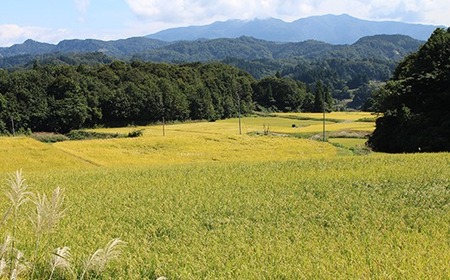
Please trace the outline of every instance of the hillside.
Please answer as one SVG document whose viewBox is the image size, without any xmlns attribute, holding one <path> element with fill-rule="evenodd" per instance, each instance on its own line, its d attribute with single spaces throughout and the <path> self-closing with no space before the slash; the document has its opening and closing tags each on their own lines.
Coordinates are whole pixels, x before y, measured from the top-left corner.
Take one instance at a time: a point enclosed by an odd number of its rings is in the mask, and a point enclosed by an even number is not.
<svg viewBox="0 0 450 280">
<path fill-rule="evenodd" d="M 130 55 L 148 50 L 162 47 L 167 45 L 170 43 L 143 37 L 134 37 L 125 39 L 110 41 L 106 41 L 90 39 L 81 40 L 77 39 L 69 40 L 64 40 L 55 45 L 28 40 L 21 44 L 17 44 L 10 47 L 0 48 L 0 58 L 4 58 L 22 55 L 41 55 L 53 53 L 63 54 L 72 53 L 77 53 L 100 52 L 113 57 L 120 58 L 124 58 Z"/>
<path fill-rule="evenodd" d="M 223 38 L 210 40 L 180 41 L 171 43 L 139 37 L 113 41 L 105 41 L 88 39 L 84 40 L 65 40 L 55 45 L 28 40 L 21 44 L 14 45 L 8 48 L 0 48 L 0 59 L 4 60 L 11 57 L 20 56 L 27 56 L 32 58 L 39 55 L 58 54 L 89 53 L 99 52 L 114 58 L 122 59 L 139 58 L 147 61 L 184 62 L 219 60 L 226 58 L 259 59 L 283 59 L 296 57 L 311 58 L 320 58 L 335 57 L 352 59 L 357 58 L 400 59 L 409 53 L 416 50 L 424 42 L 404 35 L 376 35 L 362 38 L 350 45 L 336 45 L 314 40 L 310 40 L 294 43 L 278 43 L 245 36 L 232 39 Z"/>
<path fill-rule="evenodd" d="M 419 40 L 426 40 L 438 26 L 405 23 L 390 21 L 373 21 L 363 20 L 345 14 L 341 15 L 331 15 L 315 16 L 304 18 L 291 22 L 285 22 L 281 20 L 272 18 L 266 19 L 257 19 L 249 21 L 239 20 L 231 20 L 223 22 L 215 22 L 209 25 L 182 27 L 164 30 L 147 36 L 149 38 L 170 41 L 226 38 L 236 38 L 242 36 L 249 36 L 269 41 L 286 42 L 297 42 L 309 40 L 316 40 L 326 42 L 332 44 L 352 44 L 362 37 L 380 34 L 399 34 L 406 35 Z"/>
<path fill-rule="evenodd" d="M 116 57 L 131 56 L 135 59 L 157 62 L 180 62 L 217 61 L 229 58 L 252 60 L 267 59 L 291 59 L 295 58 L 316 59 L 334 58 L 355 59 L 375 58 L 385 60 L 398 60 L 417 49 L 424 42 L 404 35 L 377 35 L 362 38 L 353 44 L 349 45 L 334 45 L 319 41 L 311 40 L 295 43 L 277 43 L 244 36 L 232 39 L 223 38 L 208 40 L 182 41 L 165 44 L 159 47 L 150 47 L 144 50 L 125 48 Z M 83 46 L 82 41 L 66 42 L 58 44 L 60 51 L 70 52 L 68 48 L 63 48 L 59 45 L 77 44 L 78 48 L 74 45 L 69 49 L 73 52 L 83 52 L 98 51 L 112 55 L 117 52 L 113 41 L 108 48 L 108 42 L 102 42 L 103 50 L 98 43 L 96 48 L 92 47 L 92 42 L 86 40 Z"/>
</svg>

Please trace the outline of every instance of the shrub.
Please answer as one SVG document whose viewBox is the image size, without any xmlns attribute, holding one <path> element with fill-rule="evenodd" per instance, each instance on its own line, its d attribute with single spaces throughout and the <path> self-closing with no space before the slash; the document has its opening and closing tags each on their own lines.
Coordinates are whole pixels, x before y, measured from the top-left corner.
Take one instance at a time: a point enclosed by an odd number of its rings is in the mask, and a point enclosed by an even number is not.
<svg viewBox="0 0 450 280">
<path fill-rule="evenodd" d="M 135 137 L 139 137 L 143 135 L 143 131 L 142 129 L 140 130 L 135 130 L 128 133 L 128 137 L 134 138 Z"/>
<path fill-rule="evenodd" d="M 37 133 L 33 133 L 32 132 L 31 137 L 39 141 L 46 143 L 53 143 L 65 141 L 70 140 L 68 137 L 62 134 L 53 133 L 45 132 L 39 132 Z"/>
<path fill-rule="evenodd" d="M 102 133 L 90 131 L 82 130 L 71 130 L 67 135 L 67 137 L 71 140 L 78 140 L 99 139 L 103 139 L 118 138 L 123 137 L 125 136 L 117 133 Z"/>
</svg>

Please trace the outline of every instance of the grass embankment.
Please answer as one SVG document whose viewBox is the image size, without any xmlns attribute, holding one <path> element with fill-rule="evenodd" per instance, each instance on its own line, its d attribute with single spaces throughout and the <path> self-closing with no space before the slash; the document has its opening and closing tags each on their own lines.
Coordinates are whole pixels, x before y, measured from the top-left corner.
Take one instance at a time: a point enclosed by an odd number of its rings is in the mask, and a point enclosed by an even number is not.
<svg viewBox="0 0 450 280">
<path fill-rule="evenodd" d="M 329 278 L 352 279 L 357 278 L 446 279 L 450 277 L 450 234 L 450 154 L 385 155 L 373 153 L 369 155 L 338 157 L 334 146 L 310 140 L 286 137 L 237 135 L 237 122 L 222 121 L 214 123 L 168 125 L 165 138 L 159 127 L 147 127 L 141 138 L 64 142 L 51 145 L 35 142 L 2 149 L 0 180 L 5 182 L 7 174 L 22 167 L 31 189 L 47 193 L 58 185 L 65 190 L 67 211 L 52 239 L 51 248 L 64 245 L 71 247 L 73 256 L 78 264 L 92 250 L 117 237 L 127 243 L 121 258 L 103 274 L 103 279 L 154 279 L 160 276 L 176 279 L 284 278 L 292 279 Z M 28 231 L 31 226 L 25 217 L 18 233 L 21 246 L 28 256 L 32 252 L 34 236 Z M 16 141 L 26 141 L 19 138 L 2 138 L 2 147 Z M 7 233 L 10 223 L 0 227 L 1 233 Z M 33 162 L 27 159 L 30 150 L 35 152 Z M 0 206 L 6 206 L 6 198 L 0 198 Z"/>
</svg>

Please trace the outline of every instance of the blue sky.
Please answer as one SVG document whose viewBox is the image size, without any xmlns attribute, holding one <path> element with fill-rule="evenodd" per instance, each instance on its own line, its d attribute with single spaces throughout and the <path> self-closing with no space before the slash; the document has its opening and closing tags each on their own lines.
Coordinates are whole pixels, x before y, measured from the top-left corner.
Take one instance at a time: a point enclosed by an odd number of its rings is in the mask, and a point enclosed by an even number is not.
<svg viewBox="0 0 450 280">
<path fill-rule="evenodd" d="M 450 1 L 445 0 L 292 0 L 135 0 L 2 0 L 0 6 L 0 47 L 21 43 L 27 39 L 32 39 L 42 42 L 56 43 L 64 39 L 80 39 L 91 38 L 107 40 L 147 35 L 166 28 L 182 26 L 208 24 L 218 20 L 237 19 L 246 19 L 274 17 L 288 21 L 315 15 L 346 13 L 355 17 L 372 20 L 389 20 L 450 26 Z"/>
</svg>

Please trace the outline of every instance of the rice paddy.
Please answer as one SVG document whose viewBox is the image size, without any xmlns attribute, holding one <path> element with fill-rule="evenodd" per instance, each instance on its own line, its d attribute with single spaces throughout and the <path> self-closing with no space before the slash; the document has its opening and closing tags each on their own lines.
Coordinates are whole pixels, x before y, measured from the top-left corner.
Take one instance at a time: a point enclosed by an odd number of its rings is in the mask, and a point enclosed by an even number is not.
<svg viewBox="0 0 450 280">
<path fill-rule="evenodd" d="M 101 275 L 101 279 L 155 279 L 162 276 L 172 279 L 330 279 L 387 279 L 449 279 L 450 272 L 450 153 L 391 155 L 374 153 L 359 156 L 341 152 L 362 144 L 365 139 L 351 138 L 329 138 L 332 144 L 298 137 L 298 130 L 309 130 L 308 135 L 321 134 L 320 115 L 315 114 L 304 120 L 282 117 L 250 117 L 242 119 L 243 134 L 239 135 L 237 119 L 209 122 L 166 125 L 164 137 L 161 126 L 99 129 L 95 131 L 124 133 L 143 128 L 143 136 L 136 138 L 72 141 L 46 145 L 26 137 L 0 138 L 0 179 L 4 187 L 9 174 L 18 169 L 22 169 L 32 190 L 48 193 L 59 185 L 65 192 L 67 210 L 48 247 L 69 246 L 76 263 L 80 263 L 94 249 L 117 237 L 126 242 L 122 255 Z M 335 123 L 344 127 L 329 128 L 327 134 L 344 135 L 354 131 L 373 129 L 373 123 L 355 121 L 368 116 L 356 115 Z M 18 242 L 26 256 L 33 251 L 34 236 L 29 230 L 31 226 L 26 216 L 18 231 Z M 6 234 L 12 225 L 8 222 L 0 227 L 0 233 Z M 4 196 L 0 201 L 0 207 L 6 211 L 7 200 Z M 267 125 L 270 133 L 263 134 Z"/>
</svg>

